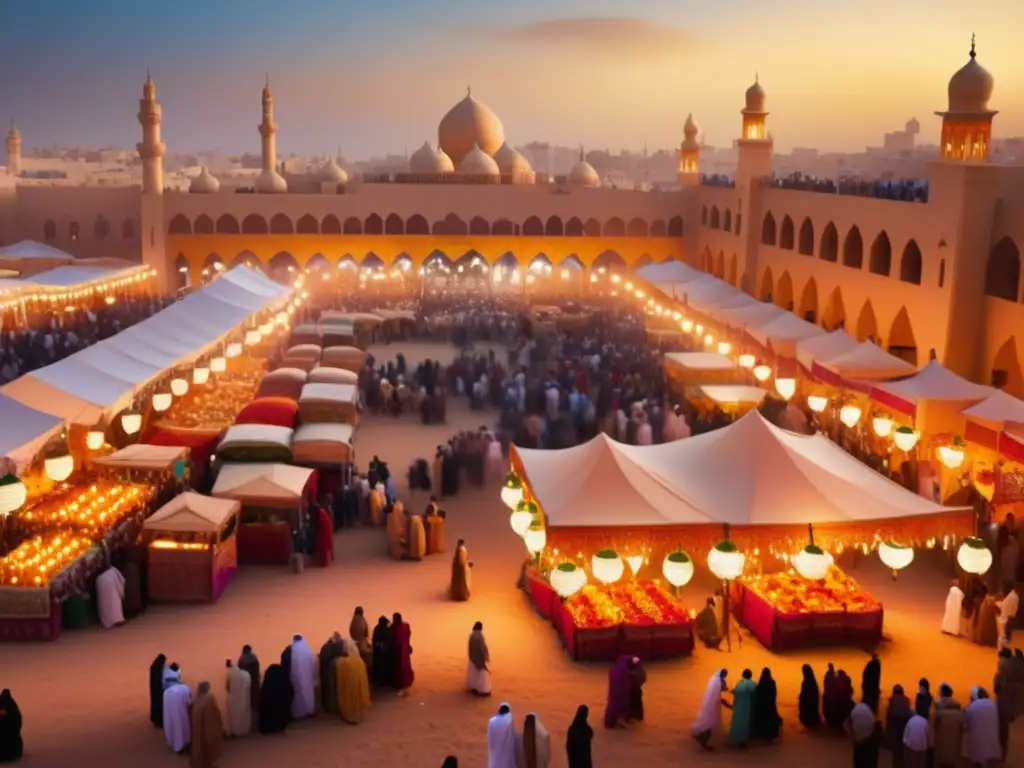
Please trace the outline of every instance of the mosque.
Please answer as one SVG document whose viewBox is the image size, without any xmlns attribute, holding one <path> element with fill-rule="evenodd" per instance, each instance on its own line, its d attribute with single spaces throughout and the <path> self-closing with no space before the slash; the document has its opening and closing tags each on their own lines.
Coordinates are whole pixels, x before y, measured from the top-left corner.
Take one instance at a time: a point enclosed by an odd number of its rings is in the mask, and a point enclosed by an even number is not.
<svg viewBox="0 0 1024 768">
<path fill-rule="evenodd" d="M 973 40 L 967 62 L 949 81 L 947 108 L 936 113 L 942 124 L 940 159 L 929 165 L 927 203 L 782 188 L 768 183 L 774 162 L 766 92 L 759 81 L 748 88 L 740 115 L 737 170 L 730 186 L 703 184 L 699 163 L 699 126 L 687 116 L 679 151 L 678 192 L 654 192 L 609 188 L 582 156 L 566 179 L 542 175 L 507 141 L 500 118 L 469 91 L 439 122 L 436 145 L 427 142 L 409 157 L 408 171 L 388 178 L 353 179 L 332 159 L 315 173 L 293 174 L 277 162 L 275 106 L 269 83 L 262 91 L 262 170 L 249 187 L 232 186 L 203 169 L 186 191 L 164 190 L 162 112 L 153 80 L 147 77 L 137 113 L 143 136 L 137 147 L 144 171 L 141 188 L 19 185 L 0 216 L 7 223 L 2 242 L 35 239 L 79 256 L 119 256 L 151 264 L 170 288 L 183 268 L 198 279 L 205 266 L 249 261 L 272 265 L 351 261 L 388 270 L 401 260 L 416 268 L 437 251 L 455 261 L 468 255 L 492 263 L 512 259 L 524 266 L 541 257 L 556 267 L 568 261 L 581 268 L 641 266 L 654 260 L 681 259 L 830 329 L 841 326 L 860 339 L 871 339 L 921 366 L 932 356 L 956 372 L 1024 396 L 1020 359 L 1024 344 L 1020 246 L 1024 241 L 1024 168 L 989 164 L 994 78 L 979 64 Z M 7 138 L 8 171 L 18 174 L 22 138 L 13 127 Z"/>
</svg>

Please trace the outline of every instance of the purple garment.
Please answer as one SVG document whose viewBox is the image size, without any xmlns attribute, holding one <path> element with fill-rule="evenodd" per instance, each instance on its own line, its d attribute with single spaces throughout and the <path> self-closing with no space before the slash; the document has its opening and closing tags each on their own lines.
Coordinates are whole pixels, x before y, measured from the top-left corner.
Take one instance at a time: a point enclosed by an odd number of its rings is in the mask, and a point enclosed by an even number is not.
<svg viewBox="0 0 1024 768">
<path fill-rule="evenodd" d="M 607 702 L 604 717 L 605 728 L 614 728 L 620 719 L 628 717 L 630 710 L 630 682 L 629 665 L 632 657 L 628 655 L 621 655 L 614 664 L 609 674 L 609 684 Z"/>
</svg>

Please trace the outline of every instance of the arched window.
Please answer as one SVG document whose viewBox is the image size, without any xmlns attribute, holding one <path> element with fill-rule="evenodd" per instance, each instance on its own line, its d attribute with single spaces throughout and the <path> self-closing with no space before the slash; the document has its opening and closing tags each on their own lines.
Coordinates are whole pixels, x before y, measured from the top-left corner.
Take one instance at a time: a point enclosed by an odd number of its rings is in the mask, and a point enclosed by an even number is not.
<svg viewBox="0 0 1024 768">
<path fill-rule="evenodd" d="M 882 231 L 875 239 L 871 247 L 869 259 L 869 272 L 888 277 L 891 272 L 891 262 L 892 258 L 891 249 L 891 244 L 886 232 Z"/>
<path fill-rule="evenodd" d="M 940 288 L 944 287 L 945 277 L 945 268 L 946 266 L 945 259 L 941 259 L 939 267 L 939 277 L 938 284 Z"/>
<path fill-rule="evenodd" d="M 900 271 L 900 280 L 911 284 L 920 285 L 922 281 L 922 272 L 923 262 L 922 255 L 915 241 L 912 238 L 905 247 L 901 258 Z"/>
<path fill-rule="evenodd" d="M 763 221 L 762 232 L 762 244 L 775 246 L 777 241 L 777 229 L 775 220 L 770 211 L 766 215 Z"/>
<path fill-rule="evenodd" d="M 80 228 L 77 222 L 71 222 L 69 225 L 69 240 L 74 241 L 78 240 L 80 236 Z"/>
<path fill-rule="evenodd" d="M 727 232 L 731 231 L 732 227 L 732 217 L 731 210 L 726 209 L 723 216 L 722 229 Z"/>
<path fill-rule="evenodd" d="M 56 223 L 52 220 L 47 220 L 44 224 L 44 241 L 52 241 L 56 239 Z"/>
<path fill-rule="evenodd" d="M 843 265 L 849 267 L 857 269 L 861 269 L 863 265 L 863 241 L 858 227 L 852 226 L 845 239 L 843 247 Z"/>
<path fill-rule="evenodd" d="M 800 228 L 798 247 L 799 253 L 810 256 L 814 256 L 814 227 L 809 217 L 805 217 Z"/>
<path fill-rule="evenodd" d="M 779 243 L 779 247 L 783 249 L 790 250 L 794 250 L 795 232 L 794 224 L 789 215 L 785 215 L 782 222 Z"/>
<path fill-rule="evenodd" d="M 720 217 L 719 210 L 716 205 L 711 208 L 709 226 L 713 229 L 720 229 Z"/>
<path fill-rule="evenodd" d="M 96 239 L 104 239 L 109 235 L 110 227 L 109 223 L 103 216 L 98 216 L 94 223 L 94 235 Z"/>
<path fill-rule="evenodd" d="M 1015 302 L 1019 300 L 1019 290 L 1021 270 L 1020 253 L 1014 241 L 1008 237 L 1003 237 L 990 252 L 986 268 L 985 285 L 985 293 L 989 296 Z"/>
</svg>

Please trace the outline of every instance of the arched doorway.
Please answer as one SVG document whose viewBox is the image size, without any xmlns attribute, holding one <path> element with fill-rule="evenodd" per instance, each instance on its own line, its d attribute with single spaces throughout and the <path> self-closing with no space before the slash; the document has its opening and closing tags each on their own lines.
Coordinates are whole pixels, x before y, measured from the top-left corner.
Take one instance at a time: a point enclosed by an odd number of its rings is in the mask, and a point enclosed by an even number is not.
<svg viewBox="0 0 1024 768">
<path fill-rule="evenodd" d="M 179 253 L 173 262 L 174 278 L 173 283 L 176 290 L 183 290 L 188 288 L 192 285 L 190 271 L 188 261 L 183 254 Z"/>
<path fill-rule="evenodd" d="M 727 278 L 727 282 L 735 287 L 738 287 L 738 263 L 737 256 L 734 252 L 730 258 L 729 268 Z"/>
<path fill-rule="evenodd" d="M 878 337 L 878 327 L 876 318 L 871 301 L 869 300 L 864 303 L 858 318 L 855 335 L 858 341 L 877 341 Z"/>
<path fill-rule="evenodd" d="M 771 267 L 765 269 L 762 278 L 760 288 L 760 293 L 759 297 L 761 301 L 772 302 L 773 300 L 774 282 Z"/>
<path fill-rule="evenodd" d="M 820 322 L 826 330 L 834 330 L 844 328 L 846 320 L 845 309 L 840 288 L 838 286 L 831 292 Z"/>
<path fill-rule="evenodd" d="M 368 271 L 372 270 L 373 271 L 383 270 L 386 266 L 382 258 L 372 252 L 368 252 L 360 263 L 361 268 Z"/>
<path fill-rule="evenodd" d="M 894 320 L 888 338 L 888 347 L 890 354 L 902 359 L 916 367 L 918 363 L 918 357 L 916 341 L 908 313 L 905 307 L 901 307 Z"/>
<path fill-rule="evenodd" d="M 1015 337 L 1011 337 L 998 350 L 993 361 L 991 369 L 991 384 L 1019 398 L 1024 397 L 1024 376 L 1022 372 L 1017 351 Z"/>
<path fill-rule="evenodd" d="M 810 278 L 802 290 L 799 307 L 799 315 L 808 322 L 816 323 L 818 315 L 818 290 L 815 278 Z"/>
<path fill-rule="evenodd" d="M 723 280 L 725 276 L 725 266 L 724 253 L 720 251 L 715 260 L 713 276 Z"/>
<path fill-rule="evenodd" d="M 774 301 L 777 306 L 788 311 L 794 310 L 794 302 L 792 278 L 786 270 L 780 277 L 775 286 Z"/>
<path fill-rule="evenodd" d="M 331 263 L 323 253 L 316 253 L 310 257 L 306 266 L 309 271 L 314 272 L 327 273 L 331 268 Z"/>
<path fill-rule="evenodd" d="M 592 267 L 596 269 L 603 267 L 608 270 L 625 270 L 628 266 L 624 258 L 616 252 L 611 250 L 604 250 L 594 261 Z"/>
<path fill-rule="evenodd" d="M 289 274 L 293 274 L 298 271 L 298 262 L 289 252 L 283 251 L 274 255 L 269 262 L 269 270 L 272 278 L 280 282 Z"/>
</svg>

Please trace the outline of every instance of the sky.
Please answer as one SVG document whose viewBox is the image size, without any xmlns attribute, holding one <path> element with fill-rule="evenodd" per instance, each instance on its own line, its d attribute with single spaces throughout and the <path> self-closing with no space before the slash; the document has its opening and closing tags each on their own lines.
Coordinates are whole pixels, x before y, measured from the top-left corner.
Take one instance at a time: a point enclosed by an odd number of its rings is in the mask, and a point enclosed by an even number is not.
<svg viewBox="0 0 1024 768">
<path fill-rule="evenodd" d="M 413 150 L 427 140 L 436 143 L 438 122 L 471 85 L 474 96 L 497 112 L 513 145 L 536 140 L 595 149 L 677 147 L 687 113 L 692 112 L 709 144 L 727 147 L 738 134 L 744 92 L 757 75 L 768 96 L 769 126 L 780 152 L 798 147 L 857 152 L 916 116 L 922 124 L 922 141 L 936 140 L 949 77 L 968 60 L 971 34 L 977 33 L 978 61 L 995 76 L 996 137 L 1024 136 L 1024 76 L 1017 39 L 1024 24 L 1024 0 L 832 0 L 716 0 L 698 3 L 678 0 L 517 0 L 512 3 L 391 0 L 178 0 L 172 4 L 126 0 L 3 0 L 0 4 L 0 124 L 15 119 L 27 145 L 133 146 L 141 134 L 135 115 L 147 69 L 152 72 L 163 109 L 163 135 L 170 151 L 259 152 L 260 92 L 268 76 L 275 97 L 279 155 L 341 152 L 351 160 Z"/>
</svg>

